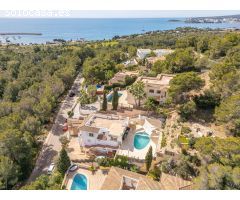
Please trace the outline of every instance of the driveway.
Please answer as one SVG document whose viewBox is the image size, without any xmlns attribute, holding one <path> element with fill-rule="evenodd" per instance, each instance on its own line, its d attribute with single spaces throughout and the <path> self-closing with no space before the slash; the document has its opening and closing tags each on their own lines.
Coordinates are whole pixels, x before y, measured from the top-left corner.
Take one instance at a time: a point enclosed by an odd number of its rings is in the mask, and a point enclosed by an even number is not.
<svg viewBox="0 0 240 200">
<path fill-rule="evenodd" d="M 79 93 L 81 84 L 82 84 L 84 79 L 80 76 L 82 75 L 80 73 L 75 80 L 70 91 L 68 92 L 72 91 L 76 93 L 75 97 L 69 97 L 69 95 L 67 95 L 64 101 L 63 101 L 54 123 L 43 145 L 42 149 L 36 162 L 35 167 L 33 170 L 31 175 L 28 180 L 28 183 L 35 180 L 36 178 L 42 174 L 46 174 L 49 165 L 53 162 L 54 162 L 54 158 L 57 156 L 61 149 L 61 144 L 59 140 L 60 137 L 64 134 L 62 130 L 65 119 L 68 118 L 67 112 L 72 109 L 77 102 L 78 98 L 77 95 Z"/>
<path fill-rule="evenodd" d="M 89 115 L 93 113 L 95 113 L 101 109 L 100 106 L 101 108 L 101 104 L 99 99 L 98 101 L 94 102 L 95 103 L 84 105 L 86 106 L 81 106 L 79 105 L 78 109 L 80 114 L 83 115 Z"/>
</svg>

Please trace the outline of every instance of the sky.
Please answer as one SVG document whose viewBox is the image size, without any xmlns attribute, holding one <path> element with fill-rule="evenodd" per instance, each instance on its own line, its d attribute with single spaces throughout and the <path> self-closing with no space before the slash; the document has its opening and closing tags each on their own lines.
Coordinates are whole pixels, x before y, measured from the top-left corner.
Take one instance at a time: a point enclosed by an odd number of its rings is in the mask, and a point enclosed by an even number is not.
<svg viewBox="0 0 240 200">
<path fill-rule="evenodd" d="M 231 15 L 240 14 L 240 10 L 234 11 L 227 11 L 225 10 L 219 11 L 213 10 L 215 11 L 207 10 L 203 11 L 199 10 L 192 11 L 188 10 L 178 10 L 172 11 L 174 10 L 166 10 L 142 11 L 138 11 L 134 10 L 136 11 L 70 11 L 70 13 L 71 17 L 90 18 L 128 18 L 132 17 L 143 18 L 167 17 L 165 18 L 176 17 L 191 17 L 218 16 Z"/>
<path fill-rule="evenodd" d="M 7 10 L 0 10 L 0 17 L 21 18 L 52 18 L 50 17 L 57 18 L 180 18 L 195 17 L 218 16 L 231 15 L 240 14 L 240 10 L 227 10 L 229 11 L 223 10 L 104 10 L 48 10 L 17 10 L 13 11 Z"/>
</svg>

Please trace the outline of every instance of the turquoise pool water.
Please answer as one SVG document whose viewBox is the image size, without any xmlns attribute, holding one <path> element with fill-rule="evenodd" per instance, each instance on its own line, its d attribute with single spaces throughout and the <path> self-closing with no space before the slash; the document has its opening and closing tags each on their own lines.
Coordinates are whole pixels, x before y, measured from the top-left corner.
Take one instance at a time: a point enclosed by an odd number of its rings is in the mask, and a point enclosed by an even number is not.
<svg viewBox="0 0 240 200">
<path fill-rule="evenodd" d="M 107 97 L 107 101 L 110 102 L 111 102 L 113 97 L 113 93 L 109 94 Z M 123 94 L 119 92 L 118 93 L 118 97 L 121 97 Z"/>
<path fill-rule="evenodd" d="M 140 150 L 146 147 L 150 141 L 150 139 L 149 135 L 145 132 L 139 132 L 135 134 L 134 139 L 134 147 L 139 150 Z"/>
<path fill-rule="evenodd" d="M 81 174 L 76 174 L 74 177 L 71 187 L 71 190 L 87 190 L 87 177 L 85 175 Z"/>
</svg>

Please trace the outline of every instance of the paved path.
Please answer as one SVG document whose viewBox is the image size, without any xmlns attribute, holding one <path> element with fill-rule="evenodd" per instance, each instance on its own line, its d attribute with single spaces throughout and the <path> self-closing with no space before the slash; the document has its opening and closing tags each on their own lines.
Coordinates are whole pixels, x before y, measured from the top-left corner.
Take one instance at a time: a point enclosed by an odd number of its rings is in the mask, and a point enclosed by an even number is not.
<svg viewBox="0 0 240 200">
<path fill-rule="evenodd" d="M 69 95 L 67 95 L 64 101 L 63 101 L 54 123 L 43 145 L 42 149 L 36 162 L 35 168 L 32 172 L 31 176 L 29 177 L 28 182 L 29 183 L 34 180 L 39 176 L 46 173 L 49 165 L 54 161 L 54 157 L 56 157 L 61 149 L 61 144 L 59 140 L 59 139 L 63 134 L 62 128 L 66 118 L 68 117 L 67 112 L 72 109 L 75 104 L 76 104 L 78 98 L 77 96 L 79 95 L 73 96 L 75 97 L 69 97 Z M 83 82 L 83 78 L 81 78 L 81 74 L 79 74 L 74 82 L 72 87 L 70 91 L 74 91 L 77 94 L 79 93 L 81 84 Z"/>
</svg>

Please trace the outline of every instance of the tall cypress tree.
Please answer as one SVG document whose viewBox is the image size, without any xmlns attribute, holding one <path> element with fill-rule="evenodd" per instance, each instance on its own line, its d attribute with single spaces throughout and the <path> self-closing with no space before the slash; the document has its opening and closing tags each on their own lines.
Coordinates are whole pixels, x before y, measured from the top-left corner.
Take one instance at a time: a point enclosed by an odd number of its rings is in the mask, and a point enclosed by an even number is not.
<svg viewBox="0 0 240 200">
<path fill-rule="evenodd" d="M 147 153 L 145 157 L 146 170 L 149 171 L 149 170 L 151 166 L 153 157 L 152 150 L 152 146 L 150 146 Z"/>
<path fill-rule="evenodd" d="M 112 102 L 112 106 L 113 110 L 117 110 L 118 106 L 118 100 L 119 98 L 117 89 L 115 88 L 113 92 Z"/>
<path fill-rule="evenodd" d="M 102 110 L 105 111 L 107 110 L 107 102 L 106 93 L 104 90 L 103 97 Z"/>
<path fill-rule="evenodd" d="M 57 165 L 57 169 L 64 177 L 64 175 L 68 169 L 70 167 L 71 163 L 70 159 L 65 149 L 66 148 L 62 148 L 60 152 L 59 159 Z"/>
</svg>

